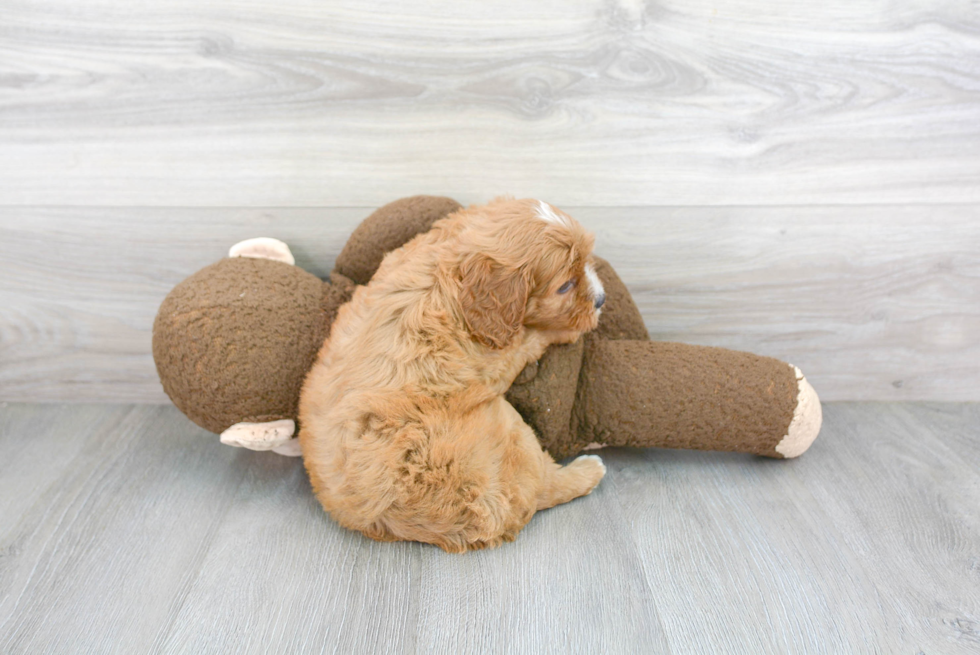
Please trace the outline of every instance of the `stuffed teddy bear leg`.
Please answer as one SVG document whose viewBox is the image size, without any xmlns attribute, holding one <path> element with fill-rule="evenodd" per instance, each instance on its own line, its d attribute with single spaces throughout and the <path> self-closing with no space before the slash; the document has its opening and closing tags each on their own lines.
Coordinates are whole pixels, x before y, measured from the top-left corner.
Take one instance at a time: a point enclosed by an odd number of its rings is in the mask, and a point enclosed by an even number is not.
<svg viewBox="0 0 980 655">
<path fill-rule="evenodd" d="M 291 418 L 273 421 L 256 423 L 246 422 L 240 422 L 228 428 L 221 433 L 220 440 L 222 444 L 238 447 L 243 447 L 251 450 L 262 451 L 271 450 L 279 454 L 294 456 L 299 456 L 298 440 L 293 438 L 295 431 L 295 423 Z"/>
<path fill-rule="evenodd" d="M 368 284 L 386 254 L 402 246 L 416 236 L 429 230 L 433 223 L 462 208 L 460 204 L 451 198 L 434 196 L 411 196 L 394 201 L 378 209 L 365 219 L 354 231 L 335 261 L 335 272 L 343 275 L 357 284 Z"/>
<path fill-rule="evenodd" d="M 611 446 L 658 447 L 744 452 L 776 458 L 799 457 L 819 434 L 822 416 L 819 398 L 799 369 L 779 360 L 731 350 L 674 343 L 587 338 L 572 423 L 582 444 L 594 443 Z"/>
</svg>

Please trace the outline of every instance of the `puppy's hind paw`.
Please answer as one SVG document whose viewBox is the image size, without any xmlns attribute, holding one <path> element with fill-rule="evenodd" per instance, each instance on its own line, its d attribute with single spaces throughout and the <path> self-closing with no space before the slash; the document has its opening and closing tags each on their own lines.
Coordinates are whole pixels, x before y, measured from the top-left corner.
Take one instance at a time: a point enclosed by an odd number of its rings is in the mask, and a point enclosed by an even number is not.
<svg viewBox="0 0 980 655">
<path fill-rule="evenodd" d="M 601 458 L 595 455 L 582 455 L 573 460 L 568 466 L 569 469 L 573 469 L 588 482 L 588 491 L 585 493 L 590 493 L 598 484 L 604 476 L 607 470 Z"/>
<path fill-rule="evenodd" d="M 552 478 L 541 491 L 538 498 L 538 510 L 546 509 L 582 496 L 590 494 L 604 476 L 606 469 L 600 458 L 594 455 L 585 455 L 577 458 L 566 466 L 557 466 Z"/>
</svg>

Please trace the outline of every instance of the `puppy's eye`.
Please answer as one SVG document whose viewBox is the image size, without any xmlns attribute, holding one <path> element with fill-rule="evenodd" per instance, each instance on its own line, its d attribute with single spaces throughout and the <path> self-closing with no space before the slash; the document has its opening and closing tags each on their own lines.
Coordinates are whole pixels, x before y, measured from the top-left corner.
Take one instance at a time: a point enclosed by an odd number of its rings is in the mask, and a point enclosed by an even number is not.
<svg viewBox="0 0 980 655">
<path fill-rule="evenodd" d="M 573 279 L 566 282 L 558 289 L 557 294 L 564 294 L 574 288 L 576 284 L 576 280 Z"/>
</svg>

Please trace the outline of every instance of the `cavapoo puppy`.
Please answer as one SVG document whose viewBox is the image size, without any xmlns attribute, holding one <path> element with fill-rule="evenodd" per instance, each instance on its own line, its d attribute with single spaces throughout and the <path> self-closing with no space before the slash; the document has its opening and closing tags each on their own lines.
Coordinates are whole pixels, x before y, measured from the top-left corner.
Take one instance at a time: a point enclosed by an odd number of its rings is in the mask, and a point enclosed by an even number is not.
<svg viewBox="0 0 980 655">
<path fill-rule="evenodd" d="M 339 524 L 379 540 L 412 540 L 436 544 L 450 553 L 490 547 L 512 540 L 536 512 L 590 493 L 606 472 L 598 456 L 581 456 L 563 468 L 543 451 L 533 432 L 503 395 L 526 364 L 539 358 L 549 344 L 571 342 L 596 326 L 605 295 L 592 261 L 593 236 L 566 214 L 541 201 L 502 199 L 488 205 L 461 210 L 435 223 L 432 229 L 387 255 L 369 284 L 359 288 L 340 312 L 303 386 L 299 405 L 300 441 L 305 464 L 317 499 Z"/>
</svg>

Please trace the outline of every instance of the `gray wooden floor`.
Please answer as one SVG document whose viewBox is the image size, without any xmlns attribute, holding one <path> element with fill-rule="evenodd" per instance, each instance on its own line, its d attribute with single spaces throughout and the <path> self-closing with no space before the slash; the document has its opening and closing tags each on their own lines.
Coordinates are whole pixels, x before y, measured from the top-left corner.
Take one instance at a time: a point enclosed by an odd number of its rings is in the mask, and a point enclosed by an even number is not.
<svg viewBox="0 0 980 655">
<path fill-rule="evenodd" d="M 0 416 L 0 652 L 363 653 L 551 652 L 614 653 L 977 653 L 980 638 L 980 404 L 843 403 L 826 406 L 824 432 L 800 460 L 779 461 L 736 455 L 679 451 L 606 451 L 608 475 L 593 495 L 539 514 L 512 545 L 460 556 L 415 543 L 378 544 L 333 525 L 312 499 L 300 461 L 220 446 L 215 437 L 194 427 L 172 407 L 143 405 L 3 405 Z"/>
</svg>

